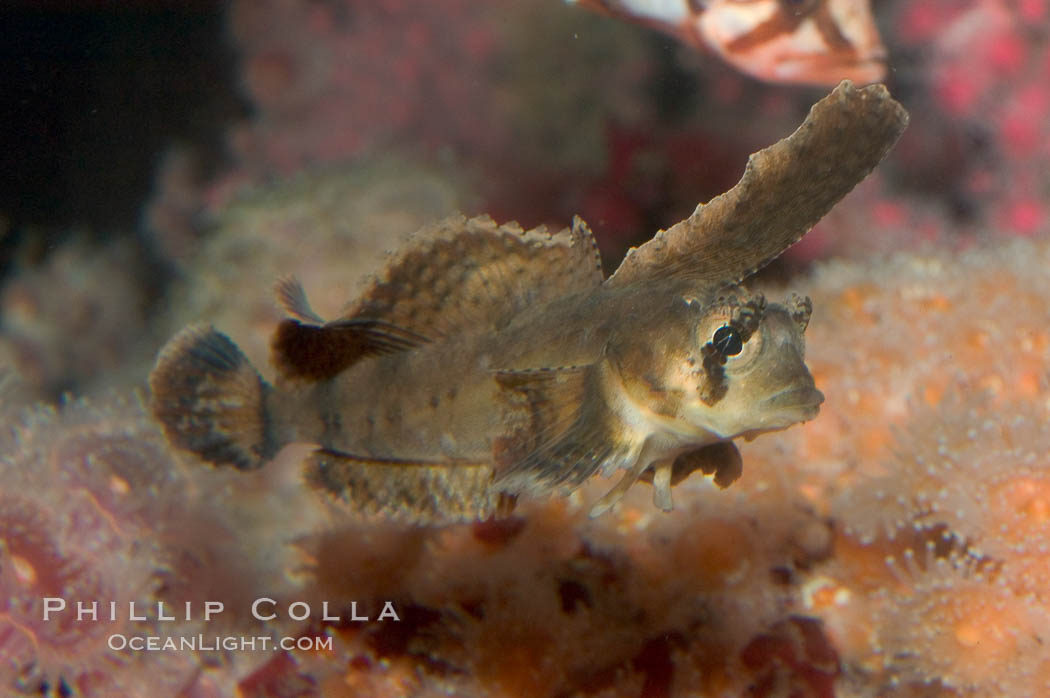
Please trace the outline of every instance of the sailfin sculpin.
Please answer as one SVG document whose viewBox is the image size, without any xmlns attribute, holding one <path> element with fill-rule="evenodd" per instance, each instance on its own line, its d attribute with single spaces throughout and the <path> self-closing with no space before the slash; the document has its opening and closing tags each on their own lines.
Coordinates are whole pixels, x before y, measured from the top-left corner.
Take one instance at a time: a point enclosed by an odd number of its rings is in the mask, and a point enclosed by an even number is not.
<svg viewBox="0 0 1050 698">
<path fill-rule="evenodd" d="M 846 81 L 816 105 L 796 133 L 751 157 L 740 183 L 627 255 L 617 271 L 605 279 L 591 232 L 579 218 L 561 232 L 498 224 L 487 218 L 451 218 L 419 233 L 342 317 L 326 321 L 311 309 L 301 286 L 289 278 L 278 283 L 277 298 L 289 316 L 278 327 L 272 343 L 276 382 L 266 383 L 231 340 L 211 327 L 190 326 L 168 342 L 151 376 L 152 408 L 173 443 L 216 465 L 258 469 L 288 442 L 310 442 L 318 448 L 305 464 L 305 480 L 359 508 L 421 523 L 480 519 L 509 512 L 518 496 L 570 492 L 595 475 L 620 473 L 620 481 L 591 508 L 594 515 L 611 507 L 639 479 L 653 484 L 655 505 L 669 510 L 672 486 L 698 469 L 724 488 L 740 474 L 741 461 L 732 439 L 778 430 L 815 417 L 823 400 L 804 362 L 804 332 L 812 310 L 808 298 L 795 296 L 776 304 L 737 285 L 796 241 L 885 156 L 907 124 L 907 114 L 880 85 L 857 89 Z"/>
</svg>

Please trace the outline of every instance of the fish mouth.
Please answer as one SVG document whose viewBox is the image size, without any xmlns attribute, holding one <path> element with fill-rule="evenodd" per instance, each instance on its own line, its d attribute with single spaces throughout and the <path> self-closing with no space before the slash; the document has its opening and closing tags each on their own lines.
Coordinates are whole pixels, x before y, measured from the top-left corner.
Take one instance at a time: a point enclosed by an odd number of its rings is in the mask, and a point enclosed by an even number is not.
<svg viewBox="0 0 1050 698">
<path fill-rule="evenodd" d="M 773 413 L 775 421 L 790 419 L 791 423 L 810 420 L 818 414 L 820 405 L 825 401 L 823 393 L 811 385 L 801 387 L 785 389 L 775 394 L 766 400 L 763 407 Z"/>
</svg>

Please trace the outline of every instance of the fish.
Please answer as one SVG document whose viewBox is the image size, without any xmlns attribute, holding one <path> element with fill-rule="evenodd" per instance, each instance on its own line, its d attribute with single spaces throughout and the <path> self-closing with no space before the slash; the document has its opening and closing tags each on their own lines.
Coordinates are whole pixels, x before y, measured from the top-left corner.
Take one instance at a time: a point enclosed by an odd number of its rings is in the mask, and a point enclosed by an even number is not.
<svg viewBox="0 0 1050 698">
<path fill-rule="evenodd" d="M 162 347 L 150 377 L 151 409 L 172 444 L 214 465 L 250 470 L 265 466 L 287 443 L 306 442 L 315 447 L 303 463 L 303 478 L 309 485 L 360 512 L 418 524 L 444 524 L 507 516 L 521 496 L 568 495 L 597 474 L 621 477 L 589 510 L 593 517 L 608 511 L 638 481 L 651 483 L 655 507 L 672 510 L 672 488 L 698 470 L 723 488 L 743 471 L 735 438 L 749 439 L 815 418 L 824 399 L 806 365 L 804 333 L 813 309 L 809 299 L 797 294 L 775 303 L 741 284 L 800 238 L 884 158 L 907 124 L 907 113 L 881 85 L 858 88 L 846 80 L 815 105 L 795 133 L 750 157 L 740 182 L 627 254 L 613 275 L 605 276 L 594 236 L 580 217 L 559 232 L 457 215 L 426 227 L 402 248 L 339 318 L 323 319 L 311 307 L 302 284 L 291 278 L 279 279 L 274 294 L 288 316 L 275 329 L 271 347 L 276 380 L 268 383 L 228 337 L 209 325 L 190 325 Z"/>
<path fill-rule="evenodd" d="M 765 82 L 832 86 L 845 78 L 861 85 L 883 81 L 886 71 L 886 54 L 868 0 L 566 0 L 592 10 L 655 28 L 694 46 L 710 49 L 735 68 Z"/>
</svg>

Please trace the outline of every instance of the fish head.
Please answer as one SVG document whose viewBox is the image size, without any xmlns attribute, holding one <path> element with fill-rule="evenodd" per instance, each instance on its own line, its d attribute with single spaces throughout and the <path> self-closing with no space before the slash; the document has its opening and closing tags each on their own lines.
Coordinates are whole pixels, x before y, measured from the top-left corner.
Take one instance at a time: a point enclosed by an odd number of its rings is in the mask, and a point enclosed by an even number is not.
<svg viewBox="0 0 1050 698">
<path fill-rule="evenodd" d="M 794 296 L 781 303 L 767 304 L 763 296 L 757 295 L 721 298 L 701 312 L 695 326 L 693 353 L 689 360 L 693 391 L 680 405 L 679 419 L 724 438 L 751 437 L 759 433 L 781 429 L 815 418 L 824 399 L 806 365 L 804 332 L 808 323 L 812 307 L 808 298 Z"/>
<path fill-rule="evenodd" d="M 770 82 L 833 85 L 845 78 L 862 85 L 880 81 L 885 75 L 886 52 L 879 35 L 868 0 L 714 0 L 695 19 L 695 29 L 702 40 L 734 67 L 759 79 Z"/>
</svg>

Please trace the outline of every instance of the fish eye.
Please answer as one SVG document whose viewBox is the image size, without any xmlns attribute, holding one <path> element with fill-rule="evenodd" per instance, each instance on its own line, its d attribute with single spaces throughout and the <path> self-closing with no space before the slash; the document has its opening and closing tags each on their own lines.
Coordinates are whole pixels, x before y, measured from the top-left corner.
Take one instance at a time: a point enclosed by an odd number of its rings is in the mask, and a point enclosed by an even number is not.
<svg viewBox="0 0 1050 698">
<path fill-rule="evenodd" d="M 711 341 L 717 351 L 724 356 L 728 357 L 740 354 L 743 348 L 743 343 L 737 330 L 728 325 L 724 325 L 714 332 L 714 334 Z"/>
</svg>

